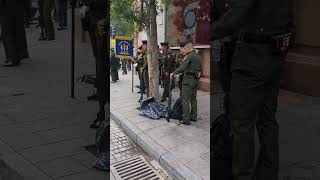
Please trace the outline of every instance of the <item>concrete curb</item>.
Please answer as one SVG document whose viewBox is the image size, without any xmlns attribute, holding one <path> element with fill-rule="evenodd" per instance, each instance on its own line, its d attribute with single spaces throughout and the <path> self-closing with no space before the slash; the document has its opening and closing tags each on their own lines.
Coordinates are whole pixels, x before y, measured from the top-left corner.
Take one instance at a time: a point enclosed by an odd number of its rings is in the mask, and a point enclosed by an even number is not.
<svg viewBox="0 0 320 180">
<path fill-rule="evenodd" d="M 148 136 L 142 130 L 137 127 L 118 112 L 114 111 L 111 107 L 110 116 L 117 124 L 121 126 L 127 135 L 131 138 L 145 151 L 153 158 L 157 160 L 164 169 L 171 175 L 174 180 L 202 180 L 202 178 L 196 174 L 189 168 L 177 159 L 169 152 L 158 143 Z"/>
</svg>

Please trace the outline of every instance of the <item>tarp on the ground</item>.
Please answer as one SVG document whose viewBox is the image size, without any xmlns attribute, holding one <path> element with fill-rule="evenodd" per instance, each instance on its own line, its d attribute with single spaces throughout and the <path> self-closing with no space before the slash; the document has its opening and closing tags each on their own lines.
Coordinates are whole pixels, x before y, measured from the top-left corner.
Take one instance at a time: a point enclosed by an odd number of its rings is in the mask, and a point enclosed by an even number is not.
<svg viewBox="0 0 320 180">
<path fill-rule="evenodd" d="M 166 118 L 168 115 L 169 110 L 168 106 L 165 105 L 159 102 L 156 102 L 155 98 L 153 97 L 149 97 L 141 102 L 140 110 L 140 114 L 147 117 L 154 119 Z"/>
</svg>

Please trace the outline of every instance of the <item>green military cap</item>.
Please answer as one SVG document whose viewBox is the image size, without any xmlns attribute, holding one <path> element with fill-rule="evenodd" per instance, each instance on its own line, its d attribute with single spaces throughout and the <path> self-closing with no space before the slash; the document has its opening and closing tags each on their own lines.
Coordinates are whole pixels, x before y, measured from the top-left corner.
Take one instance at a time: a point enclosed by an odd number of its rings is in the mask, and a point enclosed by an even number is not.
<svg viewBox="0 0 320 180">
<path fill-rule="evenodd" d="M 159 44 L 162 46 L 167 46 L 168 47 L 169 46 L 169 42 L 163 42 Z"/>
<path fill-rule="evenodd" d="M 179 44 L 182 49 L 186 44 L 184 43 L 186 42 L 180 42 Z"/>
</svg>

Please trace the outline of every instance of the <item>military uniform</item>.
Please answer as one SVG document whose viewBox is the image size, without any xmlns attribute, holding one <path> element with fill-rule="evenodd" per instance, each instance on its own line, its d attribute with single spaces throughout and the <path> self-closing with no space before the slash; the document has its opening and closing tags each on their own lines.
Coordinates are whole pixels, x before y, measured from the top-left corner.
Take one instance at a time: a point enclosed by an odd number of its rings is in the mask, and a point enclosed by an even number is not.
<svg viewBox="0 0 320 180">
<path fill-rule="evenodd" d="M 285 56 L 286 44 L 280 43 L 282 49 L 276 48 L 276 42 L 285 42 L 285 34 L 288 29 L 287 25 L 291 23 L 292 17 L 292 0 L 273 0 L 269 1 L 261 0 L 233 0 L 230 10 L 221 17 L 217 22 L 213 23 L 212 30 L 212 40 L 220 39 L 240 30 L 239 41 L 236 48 L 231 68 L 232 72 L 232 76 L 230 98 L 230 112 L 231 128 L 233 136 L 233 172 L 234 180 L 278 180 L 279 157 L 278 126 L 275 116 L 277 108 L 277 101 L 281 69 Z M 260 140 L 261 147 L 257 164 L 255 162 L 255 152 L 254 137 L 255 127 L 257 128 Z"/>
<path fill-rule="evenodd" d="M 170 79 L 169 75 L 175 70 L 176 56 L 174 52 L 168 51 L 169 52 L 161 53 L 159 56 L 159 60 L 161 65 L 163 76 L 162 74 L 163 79 L 162 80 L 164 88 L 164 89 L 161 101 L 165 101 L 168 96 L 169 96 L 169 91 L 174 87 L 173 85 L 170 89 Z M 167 43 L 163 43 L 161 45 L 169 47 Z"/>
<path fill-rule="evenodd" d="M 46 40 L 54 40 L 55 38 L 54 26 L 53 25 L 52 12 L 54 4 L 54 1 L 52 0 L 43 0 L 43 13 L 42 11 L 43 16 L 44 28 L 45 30 Z"/>
<path fill-rule="evenodd" d="M 184 59 L 179 67 L 175 70 L 174 74 L 179 74 L 183 73 L 182 87 L 181 96 L 182 100 L 183 116 L 183 121 L 180 123 L 186 124 L 190 124 L 190 120 L 195 121 L 197 121 L 197 98 L 196 100 L 197 92 L 197 88 L 199 79 L 199 74 L 200 74 L 202 70 L 201 59 L 200 55 L 195 52 L 195 50 L 192 51 L 185 55 Z M 191 112 L 190 109 L 190 104 L 191 106 Z M 192 42 L 192 40 L 189 41 Z"/>
<path fill-rule="evenodd" d="M 231 80 L 231 68 L 232 58 L 234 54 L 236 44 L 238 35 L 236 32 L 226 37 L 222 40 L 220 40 L 221 46 L 219 58 L 220 56 L 220 58 L 217 63 L 218 71 L 220 82 L 220 83 L 225 94 L 224 103 L 224 105 L 226 113 L 230 112 L 229 111 L 229 95 Z M 213 23 L 214 23 L 225 13 L 231 8 L 231 1 L 229 0 L 213 0 L 212 8 L 213 18 Z"/>
<path fill-rule="evenodd" d="M 141 69 L 142 74 L 143 78 L 143 82 L 144 90 L 146 91 L 147 95 L 149 95 L 148 91 L 149 87 L 149 82 L 148 67 L 148 63 L 147 54 L 143 54 L 142 58 L 143 60 L 143 65 Z"/>
<path fill-rule="evenodd" d="M 11 66 L 18 65 L 22 59 L 30 57 L 28 52 L 27 45 L 26 34 L 24 26 L 24 21 L 25 13 L 28 9 L 29 5 L 29 1 L 25 0 L 11 0 L 1 7 L 0 12 L 0 16 L 1 20 L 0 20 L 2 28 L 1 37 L 3 42 L 6 58 L 6 62 L 2 65 L 7 66 Z M 29 12 L 26 13 L 29 14 Z"/>
<path fill-rule="evenodd" d="M 87 18 L 89 22 L 89 30 L 88 30 L 92 48 L 93 54 L 96 59 L 97 56 L 97 36 L 96 38 L 97 23 L 99 20 L 104 19 L 107 15 L 107 9 L 108 1 L 106 0 L 83 0 L 84 4 L 89 7 L 89 11 L 86 14 Z M 98 67 L 97 65 L 98 63 L 96 61 L 96 71 L 98 71 Z"/>
<path fill-rule="evenodd" d="M 183 54 L 179 54 L 177 57 L 176 62 L 176 68 L 178 68 L 182 63 L 184 59 L 184 58 Z M 180 92 L 182 91 L 182 86 L 183 74 L 180 74 L 178 81 L 178 84 Z"/>
</svg>

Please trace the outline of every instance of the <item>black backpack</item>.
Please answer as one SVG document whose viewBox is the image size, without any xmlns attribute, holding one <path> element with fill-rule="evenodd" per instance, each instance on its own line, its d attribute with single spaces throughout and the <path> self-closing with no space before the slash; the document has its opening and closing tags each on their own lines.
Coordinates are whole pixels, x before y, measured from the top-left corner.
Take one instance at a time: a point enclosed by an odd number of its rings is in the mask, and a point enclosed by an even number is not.
<svg viewBox="0 0 320 180">
<path fill-rule="evenodd" d="M 183 119 L 182 116 L 183 112 L 182 111 L 182 100 L 180 96 L 176 101 L 170 113 L 170 118 L 173 119 L 181 120 Z"/>
<path fill-rule="evenodd" d="M 211 126 L 210 133 L 210 143 L 211 167 L 212 169 L 211 174 L 211 178 L 209 179 L 216 180 L 232 180 L 232 141 L 230 121 L 225 113 L 219 115 L 214 121 Z"/>
</svg>

